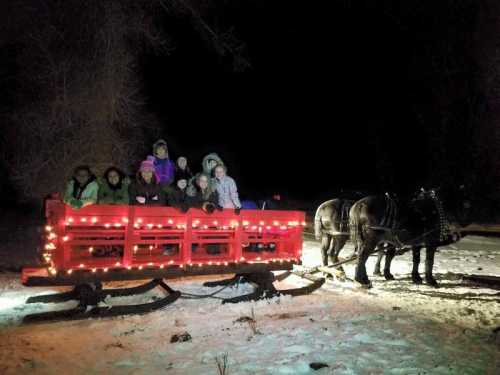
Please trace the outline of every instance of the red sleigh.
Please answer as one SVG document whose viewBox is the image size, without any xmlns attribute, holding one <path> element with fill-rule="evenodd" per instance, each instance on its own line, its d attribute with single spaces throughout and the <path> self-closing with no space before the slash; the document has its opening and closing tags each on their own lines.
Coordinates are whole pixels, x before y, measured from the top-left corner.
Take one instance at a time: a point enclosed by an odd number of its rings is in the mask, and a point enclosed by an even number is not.
<svg viewBox="0 0 500 375">
<path fill-rule="evenodd" d="M 163 280 L 195 275 L 236 274 L 232 279 L 206 284 L 210 286 L 225 285 L 243 281 L 253 282 L 256 287 L 253 294 L 226 300 L 225 302 L 237 302 L 282 294 L 306 294 L 320 286 L 322 282 L 314 283 L 306 288 L 278 291 L 273 286 L 274 277 L 271 271 L 292 269 L 294 264 L 300 264 L 302 245 L 302 227 L 305 223 L 305 213 L 297 211 L 278 211 L 244 210 L 238 216 L 231 210 L 217 211 L 209 215 L 200 210 L 192 209 L 185 213 L 170 207 L 150 207 L 94 205 L 75 210 L 58 200 L 52 199 L 46 202 L 46 223 L 42 256 L 45 263 L 41 266 L 23 268 L 22 281 L 25 286 L 74 286 L 71 292 L 47 296 L 37 296 L 29 299 L 27 303 L 44 302 L 59 302 L 75 299 L 79 301 L 79 306 L 75 309 L 31 315 L 26 317 L 27 321 L 74 319 L 90 316 L 110 316 L 151 311 L 165 306 L 180 297 L 181 293 L 171 289 Z M 121 296 L 142 293 L 157 286 L 161 287 L 168 293 L 167 297 L 147 304 L 127 306 L 98 306 L 108 296 Z M 102 283 L 108 281 L 152 279 L 153 281 L 139 287 L 124 289 L 102 289 Z"/>
</svg>

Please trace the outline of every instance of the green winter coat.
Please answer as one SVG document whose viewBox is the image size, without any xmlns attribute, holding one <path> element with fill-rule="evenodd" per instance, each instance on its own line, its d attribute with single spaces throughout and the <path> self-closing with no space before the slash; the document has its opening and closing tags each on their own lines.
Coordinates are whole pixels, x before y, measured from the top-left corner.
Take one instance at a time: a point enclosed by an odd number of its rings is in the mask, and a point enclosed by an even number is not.
<svg viewBox="0 0 500 375">
<path fill-rule="evenodd" d="M 106 180 L 102 179 L 99 179 L 99 183 L 98 204 L 117 205 L 129 205 L 129 194 L 128 190 L 129 188 L 130 182 L 129 178 L 125 177 L 121 182 L 121 186 L 117 189 L 112 189 Z"/>
<path fill-rule="evenodd" d="M 90 182 L 85 186 L 83 190 L 78 192 L 77 197 L 74 197 L 73 194 L 75 184 L 75 180 L 71 179 L 67 184 L 63 199 L 64 203 L 69 204 L 72 208 L 77 209 L 92 204 L 96 204 L 98 199 L 98 195 L 99 185 L 95 179 Z"/>
</svg>

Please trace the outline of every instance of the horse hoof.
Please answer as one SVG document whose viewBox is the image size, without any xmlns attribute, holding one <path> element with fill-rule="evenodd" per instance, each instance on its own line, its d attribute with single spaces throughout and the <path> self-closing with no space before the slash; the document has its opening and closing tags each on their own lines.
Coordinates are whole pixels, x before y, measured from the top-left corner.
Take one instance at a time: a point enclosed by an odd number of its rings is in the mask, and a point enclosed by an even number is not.
<svg viewBox="0 0 500 375">
<path fill-rule="evenodd" d="M 384 276 L 386 280 L 391 281 L 389 280 L 393 280 L 395 279 L 393 275 L 392 274 L 388 272 L 384 272 Z"/>
<path fill-rule="evenodd" d="M 416 274 L 412 274 L 412 282 L 415 284 L 422 284 L 423 282 L 422 277 L 421 279 L 420 275 Z"/>
<path fill-rule="evenodd" d="M 373 273 L 374 276 L 382 276 L 382 274 L 380 270 L 375 270 Z"/>
<path fill-rule="evenodd" d="M 372 287 L 372 283 L 368 280 L 369 281 L 363 280 L 356 280 L 355 278 L 356 284 L 357 286 L 363 289 L 368 289 Z"/>
<path fill-rule="evenodd" d="M 439 285 L 435 279 L 426 279 L 426 281 L 427 285 L 428 285 L 435 288 L 439 288 Z"/>
</svg>

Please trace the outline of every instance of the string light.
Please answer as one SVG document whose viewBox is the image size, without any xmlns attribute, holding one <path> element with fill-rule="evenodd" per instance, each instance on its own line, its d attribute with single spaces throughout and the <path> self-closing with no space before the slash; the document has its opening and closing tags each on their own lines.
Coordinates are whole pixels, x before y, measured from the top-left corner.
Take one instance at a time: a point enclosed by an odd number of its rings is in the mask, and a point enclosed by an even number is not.
<svg viewBox="0 0 500 375">
<path fill-rule="evenodd" d="M 46 231 L 51 232 L 52 231 L 52 227 L 48 225 L 45 227 L 45 229 Z"/>
<path fill-rule="evenodd" d="M 96 268 L 93 268 L 92 271 L 92 273 L 96 273 Z"/>
<path fill-rule="evenodd" d="M 98 220 L 96 217 L 92 217 L 91 221 L 94 225 Z"/>
</svg>

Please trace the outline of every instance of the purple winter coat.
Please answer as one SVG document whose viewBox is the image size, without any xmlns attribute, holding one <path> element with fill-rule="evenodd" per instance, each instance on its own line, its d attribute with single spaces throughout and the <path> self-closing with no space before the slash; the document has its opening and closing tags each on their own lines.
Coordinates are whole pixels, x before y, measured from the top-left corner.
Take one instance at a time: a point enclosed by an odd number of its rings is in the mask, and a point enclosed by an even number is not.
<svg viewBox="0 0 500 375">
<path fill-rule="evenodd" d="M 175 174 L 175 167 L 174 162 L 167 158 L 161 159 L 154 157 L 155 172 L 159 180 L 160 185 L 162 186 L 171 184 L 174 180 Z"/>
</svg>

